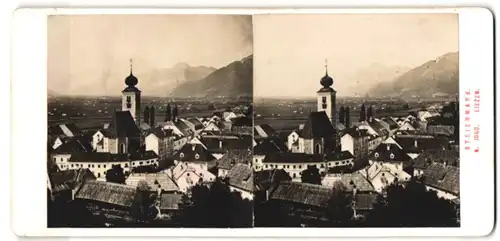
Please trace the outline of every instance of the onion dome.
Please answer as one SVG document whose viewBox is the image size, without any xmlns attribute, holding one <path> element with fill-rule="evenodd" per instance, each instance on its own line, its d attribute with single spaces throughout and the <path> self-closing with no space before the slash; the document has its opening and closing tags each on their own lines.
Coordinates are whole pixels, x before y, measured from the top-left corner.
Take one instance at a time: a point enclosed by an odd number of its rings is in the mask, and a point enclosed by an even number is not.
<svg viewBox="0 0 500 241">
<path fill-rule="evenodd" d="M 130 87 L 133 87 L 137 85 L 138 83 L 138 79 L 133 75 L 132 70 L 132 60 L 130 60 L 130 74 L 129 76 L 125 78 L 125 84 Z"/>
<path fill-rule="evenodd" d="M 328 73 L 326 73 L 324 77 L 321 78 L 320 83 L 324 88 L 330 88 L 333 84 L 333 77 L 332 79 L 329 75 L 328 77 Z"/>
</svg>

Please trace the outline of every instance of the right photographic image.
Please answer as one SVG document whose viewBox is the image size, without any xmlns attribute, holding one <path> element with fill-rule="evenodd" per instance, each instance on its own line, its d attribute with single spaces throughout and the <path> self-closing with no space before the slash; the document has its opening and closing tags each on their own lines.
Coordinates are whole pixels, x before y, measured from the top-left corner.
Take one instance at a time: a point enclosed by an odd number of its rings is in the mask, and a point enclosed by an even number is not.
<svg viewBox="0 0 500 241">
<path fill-rule="evenodd" d="M 283 14 L 257 15 L 253 17 L 254 36 L 253 85 L 254 138 L 252 168 L 254 172 L 254 227 L 460 227 L 459 82 L 459 28 L 458 13 L 385 14 Z"/>
</svg>

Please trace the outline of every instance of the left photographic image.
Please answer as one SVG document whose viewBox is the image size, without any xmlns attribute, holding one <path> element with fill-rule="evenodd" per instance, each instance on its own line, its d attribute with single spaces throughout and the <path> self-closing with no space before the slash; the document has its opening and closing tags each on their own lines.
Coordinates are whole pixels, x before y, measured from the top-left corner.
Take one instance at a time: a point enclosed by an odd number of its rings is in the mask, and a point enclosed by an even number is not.
<svg viewBox="0 0 500 241">
<path fill-rule="evenodd" d="M 253 107 L 253 40 L 251 15 L 158 15 L 53 15 L 48 17 L 47 88 L 47 224 L 48 228 L 67 227 L 178 227 L 236 228 L 253 227 L 253 173 L 250 165 L 252 157 Z"/>
</svg>

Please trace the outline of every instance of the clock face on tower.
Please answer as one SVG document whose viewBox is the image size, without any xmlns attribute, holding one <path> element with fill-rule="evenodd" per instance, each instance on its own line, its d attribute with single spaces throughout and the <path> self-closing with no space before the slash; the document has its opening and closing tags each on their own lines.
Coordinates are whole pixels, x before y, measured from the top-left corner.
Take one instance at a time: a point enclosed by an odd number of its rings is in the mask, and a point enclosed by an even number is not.
<svg viewBox="0 0 500 241">
<path fill-rule="evenodd" d="M 129 96 L 127 96 L 126 103 L 127 108 L 131 108 L 131 97 Z"/>
</svg>

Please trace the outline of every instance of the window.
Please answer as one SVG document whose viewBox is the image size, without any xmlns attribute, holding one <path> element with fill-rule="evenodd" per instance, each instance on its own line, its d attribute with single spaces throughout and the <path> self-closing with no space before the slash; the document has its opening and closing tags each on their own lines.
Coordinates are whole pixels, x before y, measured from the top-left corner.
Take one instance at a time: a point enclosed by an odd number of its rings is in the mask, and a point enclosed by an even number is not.
<svg viewBox="0 0 500 241">
<path fill-rule="evenodd" d="M 296 165 L 293 165 L 293 169 L 296 169 Z"/>
<path fill-rule="evenodd" d="M 395 156 L 392 152 L 390 155 L 391 160 L 392 158 L 393 160 Z"/>
<path fill-rule="evenodd" d="M 320 143 L 316 144 L 314 152 L 316 154 L 320 154 L 320 144 L 318 144 Z"/>
<path fill-rule="evenodd" d="M 327 100 L 326 96 L 323 96 L 322 99 L 322 103 L 325 104 L 326 104 Z"/>
<path fill-rule="evenodd" d="M 184 157 L 184 153 L 180 153 L 179 155 L 182 159 Z"/>
<path fill-rule="evenodd" d="M 121 144 L 120 145 L 120 149 L 121 153 L 126 153 L 126 148 L 124 143 L 123 143 Z"/>
<path fill-rule="evenodd" d="M 187 173 L 187 176 L 190 176 L 190 173 Z"/>
<path fill-rule="evenodd" d="M 125 167 L 128 167 L 128 164 L 126 162 Z"/>
<path fill-rule="evenodd" d="M 72 169 L 73 168 L 73 164 L 71 164 Z"/>
<path fill-rule="evenodd" d="M 139 165 L 142 165 L 143 163 L 144 162 L 139 162 Z"/>
<path fill-rule="evenodd" d="M 106 168 L 106 165 L 104 163 L 103 168 Z"/>
<path fill-rule="evenodd" d="M 99 168 L 100 168 L 100 165 L 96 166 Z"/>
<path fill-rule="evenodd" d="M 299 169 L 303 168 L 302 167 L 302 165 L 299 165 Z"/>
<path fill-rule="evenodd" d="M 321 168 L 324 168 L 324 164 L 321 164 Z"/>
<path fill-rule="evenodd" d="M 265 168 L 268 168 L 268 165 L 265 165 Z"/>
<path fill-rule="evenodd" d="M 100 176 L 100 173 L 97 173 L 97 177 L 100 178 L 101 174 Z"/>
<path fill-rule="evenodd" d="M 92 165 L 88 164 L 88 168 L 92 167 L 90 166 Z"/>
<path fill-rule="evenodd" d="M 293 173 L 293 178 L 296 178 L 296 173 Z"/>
<path fill-rule="evenodd" d="M 198 153 L 196 154 L 195 155 L 195 159 L 199 159 L 200 157 Z"/>
<path fill-rule="evenodd" d="M 377 151 L 374 155 L 375 158 L 378 158 L 379 156 L 378 152 Z"/>
</svg>

